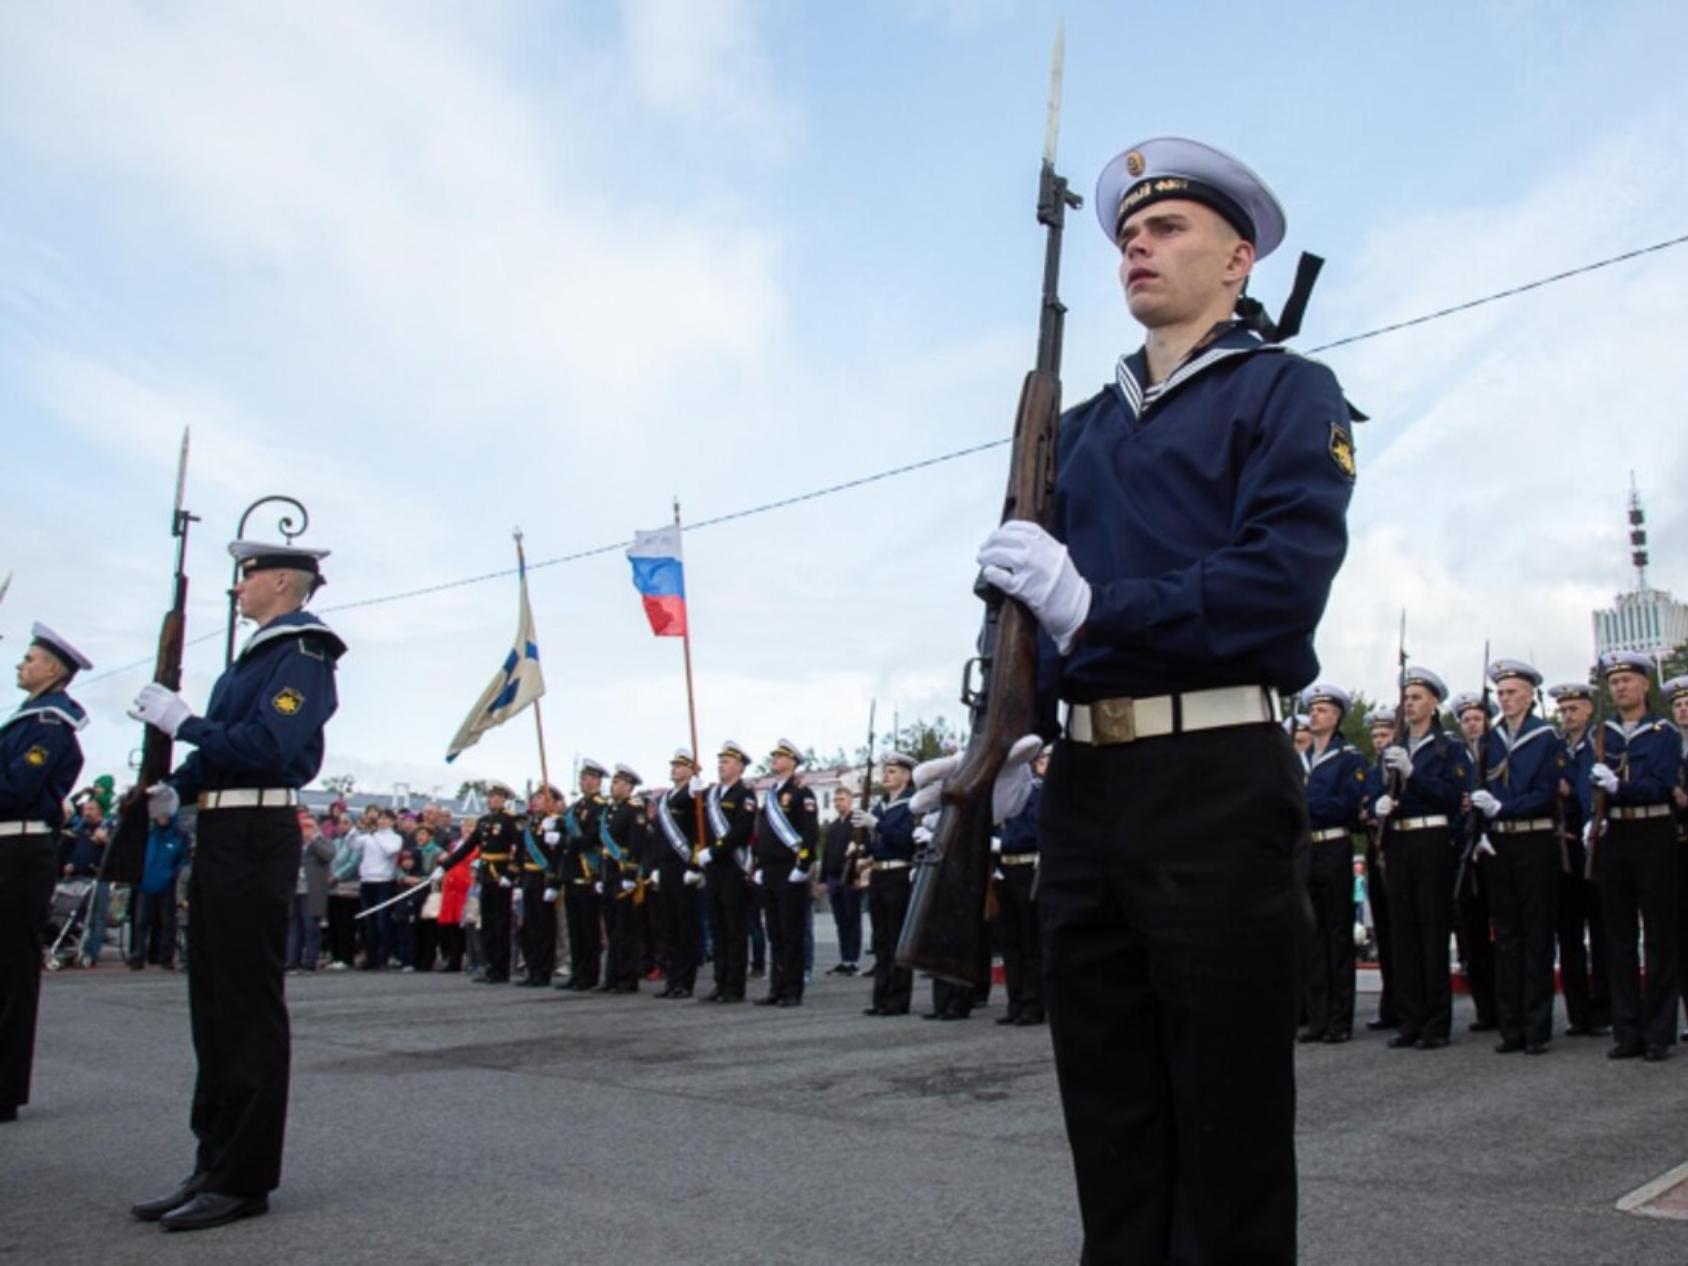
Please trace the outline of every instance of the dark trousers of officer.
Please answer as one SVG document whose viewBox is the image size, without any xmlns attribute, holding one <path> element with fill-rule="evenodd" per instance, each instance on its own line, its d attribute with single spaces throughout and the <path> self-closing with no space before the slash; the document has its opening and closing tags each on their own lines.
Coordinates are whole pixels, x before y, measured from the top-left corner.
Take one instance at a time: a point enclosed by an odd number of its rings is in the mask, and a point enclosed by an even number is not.
<svg viewBox="0 0 1688 1266">
<path fill-rule="evenodd" d="M 1496 954 L 1492 928 L 1492 858 L 1479 858 L 1474 855 L 1465 868 L 1465 878 L 1454 898 L 1455 935 L 1464 968 L 1466 981 L 1474 1006 L 1476 1024 L 1495 1027 L 1498 1023 L 1496 993 Z M 1459 870 L 1456 859 L 1455 874 Z"/>
<path fill-rule="evenodd" d="M 1000 867 L 1003 878 L 996 882 L 998 916 L 997 927 L 1004 966 L 1008 1018 L 1038 1021 L 1044 1018 L 1042 983 L 1043 970 L 1040 925 L 1035 900 L 1037 868 L 1035 863 L 1004 863 Z"/>
<path fill-rule="evenodd" d="M 510 973 L 512 889 L 505 887 L 483 870 L 480 880 L 480 928 L 483 968 L 486 977 L 493 980 L 507 980 Z"/>
<path fill-rule="evenodd" d="M 1303 890 L 1308 830 L 1301 767 L 1282 728 L 1267 723 L 1196 732 L 1107 747 L 1057 743 L 1044 785 L 1041 809 L 1039 895 L 1048 1014 L 1084 1232 L 1083 1263 L 1295 1261 L 1296 1209 L 1294 1042 L 1310 927 Z"/>
<path fill-rule="evenodd" d="M 198 1068 L 190 1122 L 199 1144 L 196 1171 L 204 1174 L 206 1191 L 255 1197 L 279 1186 L 289 1085 L 290 1029 L 283 988 L 287 922 L 303 845 L 295 810 L 278 807 L 202 811 L 189 884 L 188 990 L 193 1039 Z"/>
<path fill-rule="evenodd" d="M 1610 952 L 1598 886 L 1583 878 L 1581 841 L 1567 851 L 1571 872 L 1562 869 L 1558 879 L 1557 926 L 1558 956 L 1567 1017 L 1572 1028 L 1601 1031 L 1611 1024 L 1611 1005 L 1608 984 Z"/>
<path fill-rule="evenodd" d="M 872 944 L 874 957 L 872 1005 L 887 1014 L 907 1014 L 911 1004 L 913 972 L 895 965 L 895 951 L 910 901 L 912 872 L 907 866 L 889 871 L 876 866 L 872 871 L 868 890 L 872 924 Z"/>
<path fill-rule="evenodd" d="M 1310 949 L 1306 1007 L 1308 1032 L 1318 1035 L 1348 1035 L 1352 1032 L 1355 1002 L 1354 887 L 1352 843 L 1346 833 L 1339 838 L 1311 843 L 1307 891 L 1314 918 L 1314 933 Z"/>
<path fill-rule="evenodd" d="M 1403 830 L 1388 825 L 1383 848 L 1389 873 L 1393 947 L 1395 964 L 1394 997 L 1401 1036 L 1446 1039 L 1450 1036 L 1452 1006 L 1449 946 L 1451 931 L 1455 858 L 1448 827 Z"/>
<path fill-rule="evenodd" d="M 1393 993 L 1394 968 L 1392 926 L 1389 903 L 1389 884 L 1375 830 L 1368 833 L 1366 858 L 1367 890 L 1377 951 L 1381 989 L 1379 997 L 1377 1019 L 1387 1026 L 1394 1027 L 1399 1021 Z"/>
<path fill-rule="evenodd" d="M 1554 943 L 1560 863 L 1557 843 L 1551 830 L 1513 834 L 1490 833 L 1496 855 L 1483 863 L 1495 926 L 1496 999 L 1502 1040 L 1544 1045 L 1551 1040 L 1554 992 Z"/>
<path fill-rule="evenodd" d="M 848 877 L 842 875 L 826 879 L 826 889 L 839 943 L 839 965 L 855 966 L 859 964 L 862 948 L 862 893 Z"/>
<path fill-rule="evenodd" d="M 700 921 L 699 889 L 684 883 L 687 868 L 676 859 L 661 866 L 660 900 L 657 910 L 667 983 L 670 988 L 690 992 L 695 988 L 700 948 Z"/>
<path fill-rule="evenodd" d="M 549 983 L 556 966 L 557 921 L 555 904 L 544 899 L 544 892 L 551 882 L 545 873 L 524 873 L 521 883 L 523 916 L 520 935 L 526 978 L 533 981 Z"/>
<path fill-rule="evenodd" d="M 805 924 L 806 909 L 810 902 L 810 883 L 808 878 L 794 884 L 790 879 L 793 869 L 793 860 L 784 857 L 763 863 L 763 887 L 768 943 L 769 985 L 768 996 L 802 1001 L 804 990 Z"/>
<path fill-rule="evenodd" d="M 742 1000 L 745 995 L 748 959 L 748 921 L 750 905 L 750 884 L 737 862 L 729 857 L 721 857 L 709 866 L 706 873 L 705 893 L 713 947 L 713 973 L 716 993 L 724 997 Z"/>
<path fill-rule="evenodd" d="M 606 946 L 604 973 L 604 985 L 612 990 L 636 992 L 640 973 L 640 912 L 634 905 L 633 894 L 621 891 L 619 877 L 606 878 L 602 905 Z"/>
<path fill-rule="evenodd" d="M 577 989 L 593 988 L 598 984 L 601 970 L 602 943 L 600 929 L 600 901 L 591 880 L 569 880 L 565 892 L 566 917 L 571 969 L 570 985 Z"/>
<path fill-rule="evenodd" d="M 1677 914 L 1680 869 L 1674 824 L 1669 817 L 1633 820 L 1609 820 L 1597 850 L 1597 873 L 1609 942 L 1613 1036 L 1618 1044 L 1665 1048 L 1674 1038 L 1679 968 Z M 1645 991 L 1640 980 L 1638 913 L 1645 930 Z"/>
<path fill-rule="evenodd" d="M 54 887 L 56 870 L 56 836 L 48 834 L 0 837 L 0 1108 L 14 1108 L 29 1101 L 45 932 Z"/>
</svg>

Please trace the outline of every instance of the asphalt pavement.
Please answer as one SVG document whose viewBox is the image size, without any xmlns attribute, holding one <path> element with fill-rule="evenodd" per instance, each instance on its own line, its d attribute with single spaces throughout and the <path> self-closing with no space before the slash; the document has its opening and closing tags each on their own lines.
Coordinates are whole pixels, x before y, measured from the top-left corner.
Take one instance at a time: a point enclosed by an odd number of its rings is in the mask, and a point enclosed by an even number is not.
<svg viewBox="0 0 1688 1266">
<path fill-rule="evenodd" d="M 1001 998 L 963 1024 L 862 1017 L 867 982 L 821 974 L 801 1009 L 733 1007 L 610 996 L 473 985 L 464 977 L 346 972 L 289 979 L 295 1067 L 285 1180 L 268 1216 L 207 1232 L 172 1235 L 128 1217 L 129 1203 L 168 1190 L 192 1166 L 187 1111 L 193 1070 L 183 977 L 155 970 L 134 974 L 109 961 L 94 972 L 64 972 L 45 980 L 34 1102 L 0 1132 L 0 1257 L 34 1263 L 454 1263 L 466 1261 L 710 1264 L 1074 1263 L 1079 1255 L 1078 1223 L 1046 1029 L 996 1027 Z M 1688 1224 L 1618 1212 L 1616 1202 L 1688 1156 L 1688 1056 L 1655 1065 L 1607 1062 L 1604 1040 L 1559 1039 L 1547 1057 L 1495 1056 L 1490 1035 L 1465 1034 L 1470 1005 L 1462 1000 L 1456 1043 L 1442 1052 L 1390 1052 L 1376 1033 L 1342 1047 L 1299 1047 L 1301 1261 L 1322 1263 L 1688 1263 Z"/>
</svg>

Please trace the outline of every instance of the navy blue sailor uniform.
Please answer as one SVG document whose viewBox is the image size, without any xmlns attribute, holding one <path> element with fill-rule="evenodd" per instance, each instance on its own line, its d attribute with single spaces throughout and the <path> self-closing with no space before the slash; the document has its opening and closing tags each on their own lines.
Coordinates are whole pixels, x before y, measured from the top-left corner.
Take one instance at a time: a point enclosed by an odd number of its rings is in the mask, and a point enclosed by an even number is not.
<svg viewBox="0 0 1688 1266">
<path fill-rule="evenodd" d="M 237 1196 L 262 1196 L 279 1185 L 289 1084 L 290 1034 L 283 984 L 287 920 L 297 879 L 302 845 L 295 794 L 319 773 L 324 756 L 324 727 L 337 709 L 336 665 L 347 649 L 342 639 L 313 614 L 301 610 L 276 617 L 252 635 L 212 689 L 206 713 L 183 720 L 174 737 L 195 748 L 168 779 L 185 803 L 198 799 L 197 839 L 189 883 L 188 992 L 198 1072 L 191 1115 L 205 1191 Z"/>
<path fill-rule="evenodd" d="M 756 858 L 763 875 L 763 892 L 769 942 L 769 993 L 761 1002 L 791 1006 L 801 1004 L 804 995 L 805 923 L 812 900 L 810 879 L 819 841 L 818 809 L 814 795 L 794 774 L 766 791 L 763 801 L 763 819 L 757 824 Z M 805 876 L 793 883 L 794 874 Z"/>
<path fill-rule="evenodd" d="M 65 803 L 84 764 L 78 733 L 88 722 L 81 705 L 61 690 L 51 690 L 32 697 L 0 725 L 0 1111 L 12 1112 L 29 1101 L 45 931 L 57 869 L 57 836 L 64 823 Z"/>
<path fill-rule="evenodd" d="M 909 804 L 913 796 L 913 786 L 906 786 L 896 798 L 877 802 L 872 811 L 878 822 L 870 837 L 869 897 L 874 961 L 871 1002 L 866 1015 L 905 1015 L 911 1007 L 913 972 L 896 964 L 894 951 L 906 917 L 911 891 L 911 866 L 915 851 L 914 833 L 917 823 Z"/>
<path fill-rule="evenodd" d="M 1588 731 L 1573 739 L 1568 735 L 1561 737 L 1564 766 L 1558 812 L 1563 853 L 1559 885 L 1556 923 L 1559 969 L 1568 1021 L 1567 1036 L 1603 1036 L 1610 1029 L 1609 949 L 1599 889 L 1588 877 L 1586 847 L 1583 836 L 1591 805 L 1590 770 L 1594 762 L 1593 745 Z"/>
<path fill-rule="evenodd" d="M 578 797 L 561 815 L 566 841 L 553 879 L 563 893 L 570 961 L 570 977 L 561 987 L 575 991 L 595 989 L 599 983 L 602 962 L 601 905 L 597 888 L 602 873 L 602 849 L 600 819 L 609 807 L 608 797 L 596 792 Z"/>
<path fill-rule="evenodd" d="M 996 860 L 997 932 L 1003 959 L 1007 1009 L 996 1023 L 1029 1026 L 1045 1022 L 1042 980 L 1041 930 L 1035 899 L 1038 859 L 1038 827 L 1042 794 L 1042 779 L 1036 779 L 1023 809 L 1001 825 L 1001 852 Z"/>
<path fill-rule="evenodd" d="M 714 990 L 701 1001 L 728 1003 L 744 1001 L 747 981 L 750 898 L 750 844 L 756 825 L 758 806 L 755 792 L 741 778 L 728 785 L 712 784 L 706 795 L 706 824 L 711 840 L 704 866 L 706 902 L 714 955 L 713 970 Z"/>
<path fill-rule="evenodd" d="M 1351 1038 L 1355 1003 L 1354 886 L 1352 830 L 1356 827 L 1367 784 L 1367 761 L 1338 731 L 1320 752 L 1315 746 L 1302 753 L 1311 845 L 1308 872 L 1308 896 L 1315 922 L 1306 996 L 1307 1029 L 1301 1040 L 1337 1043 Z"/>
<path fill-rule="evenodd" d="M 1561 861 L 1554 816 L 1559 781 L 1565 768 L 1562 744 L 1554 730 L 1540 717 L 1530 713 L 1514 735 L 1503 720 L 1485 736 L 1487 789 L 1500 803 L 1500 810 L 1485 826 L 1496 855 L 1484 865 L 1495 932 L 1496 999 L 1502 1047 L 1541 1050 L 1551 1041 L 1555 978 L 1554 946 Z"/>
<path fill-rule="evenodd" d="M 1609 941 L 1609 973 L 1614 1053 L 1662 1055 L 1676 1036 L 1675 1019 L 1679 988 L 1678 911 L 1680 864 L 1675 832 L 1673 795 L 1681 764 L 1681 737 L 1672 722 L 1649 712 L 1630 725 L 1611 718 L 1605 724 L 1604 762 L 1618 777 L 1618 789 L 1607 797 L 1605 829 L 1598 842 L 1595 866 Z M 1641 979 L 1642 962 L 1638 949 L 1644 927 L 1645 988 Z"/>
</svg>

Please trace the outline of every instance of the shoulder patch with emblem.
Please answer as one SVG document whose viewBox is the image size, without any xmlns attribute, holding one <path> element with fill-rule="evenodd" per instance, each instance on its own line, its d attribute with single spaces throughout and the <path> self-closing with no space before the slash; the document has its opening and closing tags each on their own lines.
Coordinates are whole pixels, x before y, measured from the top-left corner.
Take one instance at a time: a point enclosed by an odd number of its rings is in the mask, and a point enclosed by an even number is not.
<svg viewBox="0 0 1688 1266">
<path fill-rule="evenodd" d="M 45 747 L 37 745 L 28 749 L 24 757 L 25 763 L 33 767 L 43 767 L 47 762 L 49 753 Z"/>
<path fill-rule="evenodd" d="M 1354 480 L 1358 472 L 1352 435 L 1340 424 L 1333 421 L 1330 425 L 1330 434 L 1328 446 L 1329 455 L 1341 473 L 1349 480 Z"/>
<path fill-rule="evenodd" d="M 272 705 L 276 712 L 284 716 L 294 716 L 300 712 L 305 702 L 305 697 L 300 691 L 292 687 L 285 687 L 272 698 Z"/>
</svg>

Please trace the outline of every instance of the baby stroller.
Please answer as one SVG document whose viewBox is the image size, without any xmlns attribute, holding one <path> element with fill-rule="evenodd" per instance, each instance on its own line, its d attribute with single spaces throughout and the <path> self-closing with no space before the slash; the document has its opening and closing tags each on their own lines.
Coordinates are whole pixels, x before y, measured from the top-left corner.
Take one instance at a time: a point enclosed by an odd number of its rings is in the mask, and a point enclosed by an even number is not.
<svg viewBox="0 0 1688 1266">
<path fill-rule="evenodd" d="M 75 961 L 80 952 L 84 933 L 84 919 L 86 910 L 95 888 L 95 880 L 91 878 L 69 878 L 56 883 L 49 911 L 48 930 L 54 939 L 45 955 L 45 968 L 50 971 L 57 971 L 67 964 Z"/>
</svg>

